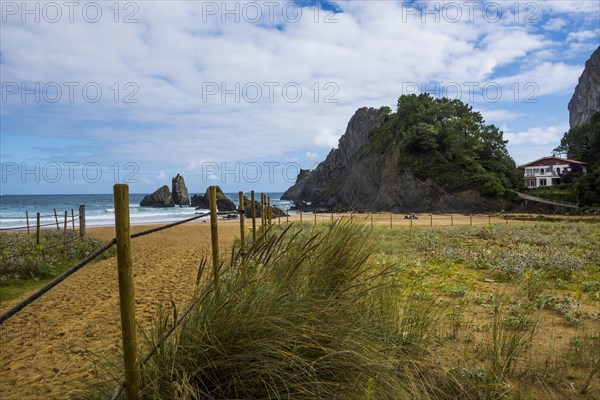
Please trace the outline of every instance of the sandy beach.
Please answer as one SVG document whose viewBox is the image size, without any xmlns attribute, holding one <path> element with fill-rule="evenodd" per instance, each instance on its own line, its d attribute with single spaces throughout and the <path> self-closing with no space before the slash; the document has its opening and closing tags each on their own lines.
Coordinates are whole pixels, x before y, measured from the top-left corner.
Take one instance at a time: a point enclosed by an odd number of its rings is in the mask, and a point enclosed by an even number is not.
<svg viewBox="0 0 600 400">
<path fill-rule="evenodd" d="M 120 342 L 120 331 L 116 261 L 114 257 L 88 265 L 0 326 L 0 391 L 3 399 L 70 398 L 83 387 L 105 377 L 101 367 L 95 363 L 119 352 Z M 210 232 L 208 223 L 193 222 L 132 240 L 137 323 L 145 330 L 150 329 L 159 306 L 170 306 L 171 299 L 180 308 L 187 304 L 193 294 L 199 262 L 204 255 L 210 254 Z M 220 221 L 219 228 L 222 253 L 226 253 L 239 231 L 239 223 L 235 221 Z M 114 227 L 88 228 L 88 234 L 103 240 L 114 238 Z M 0 310 L 5 311 L 18 301 L 2 303 Z M 133 226 L 132 233 L 144 230 L 149 226 Z"/>
</svg>

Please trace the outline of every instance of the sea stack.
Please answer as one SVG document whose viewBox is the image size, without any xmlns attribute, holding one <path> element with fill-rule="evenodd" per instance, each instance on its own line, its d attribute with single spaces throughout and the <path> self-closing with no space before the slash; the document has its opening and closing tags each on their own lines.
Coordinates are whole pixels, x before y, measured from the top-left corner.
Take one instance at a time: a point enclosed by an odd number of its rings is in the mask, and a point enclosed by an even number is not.
<svg viewBox="0 0 600 400">
<path fill-rule="evenodd" d="M 175 205 L 188 206 L 190 205 L 190 200 L 188 192 L 183 176 L 177 174 L 172 180 L 172 187 L 171 191 L 173 200 Z"/>
</svg>

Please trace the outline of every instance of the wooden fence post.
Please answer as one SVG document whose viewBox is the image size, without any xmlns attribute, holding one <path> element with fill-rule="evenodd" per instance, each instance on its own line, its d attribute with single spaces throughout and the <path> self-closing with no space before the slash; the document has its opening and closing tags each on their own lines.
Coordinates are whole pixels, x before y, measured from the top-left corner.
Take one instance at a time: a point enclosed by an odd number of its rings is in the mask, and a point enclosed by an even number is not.
<svg viewBox="0 0 600 400">
<path fill-rule="evenodd" d="M 332 211 L 331 216 L 331 224 L 333 224 L 334 220 L 334 214 Z"/>
<path fill-rule="evenodd" d="M 64 252 L 66 256 L 67 248 L 67 231 L 68 217 L 68 213 L 65 209 L 64 216 L 64 221 L 63 238 Z"/>
<path fill-rule="evenodd" d="M 375 227 L 374 226 L 373 221 L 373 215 L 371 212 L 370 216 L 370 220 L 371 228 Z"/>
<path fill-rule="evenodd" d="M 300 221 L 301 223 L 303 219 L 302 212 L 303 211 L 300 211 Z"/>
<path fill-rule="evenodd" d="M 212 247 L 213 269 L 213 278 L 215 289 L 215 295 L 219 297 L 220 283 L 219 268 L 220 264 L 219 259 L 218 227 L 217 215 L 216 194 L 217 191 L 215 186 L 210 186 L 209 191 L 210 200 L 209 204 L 210 208 L 210 219 L 211 237 Z"/>
<path fill-rule="evenodd" d="M 451 221 L 451 226 L 454 226 L 453 221 L 453 216 L 451 213 L 450 217 Z"/>
<path fill-rule="evenodd" d="M 410 226 L 412 229 L 413 225 L 413 219 L 411 215 L 410 222 Z"/>
<path fill-rule="evenodd" d="M 40 243 L 40 228 L 41 230 L 40 223 L 40 218 L 41 220 L 40 212 L 37 212 L 36 219 L 36 242 L 39 247 Z"/>
<path fill-rule="evenodd" d="M 129 187 L 124 184 L 115 184 L 114 189 L 115 222 L 118 272 L 119 294 L 125 374 L 126 390 L 128 399 L 140 399 L 140 374 L 137 356 L 137 345 L 136 332 L 134 286 L 132 268 L 129 205 Z"/>
<path fill-rule="evenodd" d="M 217 211 L 217 187 L 212 185 L 209 189 L 210 203 L 209 201 L 210 211 L 210 240 L 212 245 L 213 265 L 213 280 L 215 287 L 215 296 L 219 297 L 219 293 L 221 284 L 221 278 L 219 274 L 220 261 L 219 258 L 219 231 Z"/>
<path fill-rule="evenodd" d="M 394 227 L 393 226 L 393 215 L 394 214 L 390 213 L 390 228 Z"/>
<path fill-rule="evenodd" d="M 61 230 L 60 229 L 57 213 L 56 208 L 54 208 L 54 213 L 57 229 L 57 230 Z"/>
<path fill-rule="evenodd" d="M 290 209 L 288 207 L 286 214 L 286 224 L 289 224 L 289 213 Z"/>
<path fill-rule="evenodd" d="M 255 243 L 256 239 L 256 210 L 255 197 L 255 193 L 252 189 L 251 194 L 251 208 L 252 228 L 253 240 Z"/>
<path fill-rule="evenodd" d="M 430 227 L 433 227 L 433 215 L 434 214 L 430 213 Z"/>
<path fill-rule="evenodd" d="M 269 228 L 272 224 L 272 211 L 271 207 L 270 196 L 268 196 L 267 199 L 267 209 L 268 215 L 267 213 L 268 223 Z"/>
<path fill-rule="evenodd" d="M 27 233 L 30 234 L 30 230 L 29 217 L 28 211 L 26 211 L 26 215 L 27 229 Z"/>
<path fill-rule="evenodd" d="M 492 216 L 488 215 L 488 225 L 491 225 L 491 217 Z"/>
<path fill-rule="evenodd" d="M 316 211 L 317 210 L 313 211 L 314 215 L 314 224 L 316 227 L 317 219 L 317 215 Z"/>
<path fill-rule="evenodd" d="M 281 225 L 281 209 L 279 208 L 277 208 L 278 220 L 278 225 Z"/>
<path fill-rule="evenodd" d="M 85 220 L 85 205 L 80 205 L 79 208 L 79 222 L 80 238 L 84 238 L 86 233 Z"/>
<path fill-rule="evenodd" d="M 472 226 L 473 225 L 472 220 L 472 214 L 469 215 L 470 222 L 470 226 Z"/>
<path fill-rule="evenodd" d="M 266 199 L 264 193 L 261 193 L 261 227 L 263 230 L 266 224 L 266 209 L 265 211 L 266 205 Z"/>
<path fill-rule="evenodd" d="M 354 222 L 353 221 L 353 212 L 351 212 L 350 217 L 350 223 Z"/>
<path fill-rule="evenodd" d="M 74 211 L 75 210 L 71 209 L 72 225 L 72 230 L 75 231 L 75 224 Z"/>
<path fill-rule="evenodd" d="M 239 205 L 240 217 L 239 215 L 240 221 L 240 247 L 242 254 L 244 251 L 245 245 L 244 236 L 245 232 L 244 231 L 244 195 L 243 191 L 239 191 Z"/>
</svg>

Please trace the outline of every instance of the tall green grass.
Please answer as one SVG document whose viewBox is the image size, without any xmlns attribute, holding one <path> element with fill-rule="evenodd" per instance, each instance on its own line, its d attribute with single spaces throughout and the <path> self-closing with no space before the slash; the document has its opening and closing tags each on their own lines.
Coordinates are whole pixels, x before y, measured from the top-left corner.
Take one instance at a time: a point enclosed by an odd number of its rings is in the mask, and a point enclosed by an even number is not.
<svg viewBox="0 0 600 400">
<path fill-rule="evenodd" d="M 469 398 L 468 393 L 452 376 L 431 360 L 428 350 L 434 338 L 431 327 L 440 312 L 435 298 L 424 295 L 414 288 L 399 287 L 393 267 L 370 262 L 371 252 L 378 247 L 368 229 L 347 224 L 310 228 L 293 226 L 268 232 L 244 254 L 236 251 L 222 267 L 218 297 L 210 280 L 197 290 L 201 298 L 186 320 L 164 344 L 159 341 L 179 312 L 161 314 L 153 335 L 147 338 L 148 349 L 158 345 L 159 351 L 142 370 L 143 396 L 150 399 L 439 399 Z"/>
</svg>

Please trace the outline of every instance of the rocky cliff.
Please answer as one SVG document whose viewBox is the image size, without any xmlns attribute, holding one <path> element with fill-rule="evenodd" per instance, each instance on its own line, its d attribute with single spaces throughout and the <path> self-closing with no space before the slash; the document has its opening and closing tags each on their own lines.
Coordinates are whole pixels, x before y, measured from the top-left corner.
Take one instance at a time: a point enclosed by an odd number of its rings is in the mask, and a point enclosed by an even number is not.
<svg viewBox="0 0 600 400">
<path fill-rule="evenodd" d="M 570 127 L 572 128 L 585 122 L 587 122 L 596 111 L 600 110 L 600 45 L 587 61 L 583 72 L 580 77 L 573 96 L 568 105 Z"/>
<path fill-rule="evenodd" d="M 466 190 L 450 193 L 432 179 L 418 179 L 412 171 L 400 168 L 403 163 L 403 154 L 400 148 L 390 146 L 380 151 L 375 151 L 369 145 L 371 135 L 386 119 L 385 115 L 375 108 L 360 108 L 350 119 L 345 133 L 340 140 L 338 148 L 331 151 L 325 160 L 318 165 L 316 169 L 309 174 L 303 171 L 295 184 L 284 193 L 282 199 L 293 200 L 301 204 L 311 203 L 311 208 L 346 210 L 363 210 L 405 212 L 471 212 L 492 210 L 501 208 L 499 200 L 482 197 L 477 190 Z"/>
</svg>

